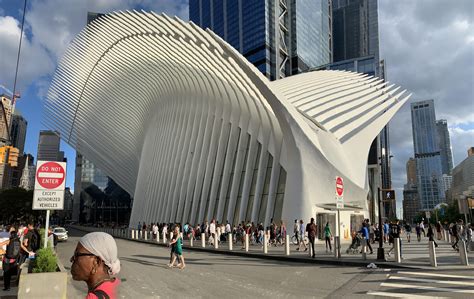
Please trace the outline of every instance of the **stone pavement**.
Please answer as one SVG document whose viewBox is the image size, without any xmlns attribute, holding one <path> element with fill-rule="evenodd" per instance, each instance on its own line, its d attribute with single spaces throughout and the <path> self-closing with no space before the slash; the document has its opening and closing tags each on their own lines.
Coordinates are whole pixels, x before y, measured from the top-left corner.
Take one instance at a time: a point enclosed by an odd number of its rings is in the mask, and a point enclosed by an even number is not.
<svg viewBox="0 0 474 299">
<path fill-rule="evenodd" d="M 214 246 L 207 244 L 205 248 L 201 247 L 201 240 L 194 240 L 194 247 L 190 247 L 189 240 L 184 240 L 184 249 L 234 255 L 294 262 L 309 263 L 327 264 L 349 266 L 365 266 L 370 263 L 374 263 L 378 266 L 384 268 L 393 268 L 397 267 L 406 268 L 431 268 L 430 263 L 428 247 L 428 238 L 423 237 L 421 242 L 416 241 L 407 242 L 402 235 L 402 256 L 403 258 L 401 263 L 395 263 L 393 252 L 391 256 L 386 255 L 391 247 L 389 244 L 384 244 L 386 256 L 386 262 L 377 261 L 377 253 L 378 242 L 371 244 L 373 250 L 373 254 L 369 254 L 369 249 L 365 261 L 360 253 L 352 254 L 346 252 L 350 244 L 348 240 L 343 240 L 341 246 L 341 258 L 336 258 L 333 252 L 326 252 L 324 241 L 316 241 L 316 258 L 312 259 L 307 251 L 296 251 L 297 246 L 291 243 L 289 256 L 285 256 L 285 246 L 269 246 L 267 255 L 263 253 L 263 249 L 261 245 L 249 245 L 249 253 L 242 249 L 242 244 L 233 244 L 233 251 L 228 251 L 228 245 L 224 242 L 219 244 L 219 249 L 214 249 Z M 474 252 L 468 252 L 468 258 L 470 266 L 461 265 L 459 253 L 453 249 L 449 243 L 441 240 L 437 241 L 439 246 L 436 250 L 437 260 L 439 269 L 461 269 L 470 268 L 474 269 Z M 159 243 L 154 240 L 135 239 L 125 238 L 132 241 L 149 243 L 161 246 L 166 246 L 161 239 Z M 87 231 L 97 230 L 97 228 L 89 227 L 75 227 Z"/>
</svg>

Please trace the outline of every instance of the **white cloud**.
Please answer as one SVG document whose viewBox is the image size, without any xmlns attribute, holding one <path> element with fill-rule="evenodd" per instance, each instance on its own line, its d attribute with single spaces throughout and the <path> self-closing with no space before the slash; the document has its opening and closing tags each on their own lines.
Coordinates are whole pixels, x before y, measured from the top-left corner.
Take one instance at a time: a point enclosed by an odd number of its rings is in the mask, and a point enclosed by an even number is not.
<svg viewBox="0 0 474 299">
<path fill-rule="evenodd" d="M 21 31 L 19 22 L 11 16 L 0 17 L 0 51 L 1 55 L 0 62 L 0 83 L 11 90 L 13 89 L 14 77 L 16 65 L 18 46 Z M 23 35 L 20 63 L 17 82 L 18 82 L 17 90 L 25 89 L 29 85 L 36 80 L 52 72 L 55 64 L 48 55 L 46 51 L 38 44 L 29 40 Z"/>
<path fill-rule="evenodd" d="M 450 126 L 451 140 L 455 164 L 464 159 L 467 148 L 474 143 L 474 131 L 460 129 L 474 120 L 474 21 L 474 1 L 468 0 L 457 1 L 439 0 L 401 0 L 399 1 L 379 1 L 379 23 L 381 58 L 386 60 L 388 80 L 399 85 L 413 93 L 411 101 L 434 99 L 437 119 L 447 119 Z M 390 123 L 392 162 L 392 178 L 393 186 L 397 191 L 397 196 L 401 204 L 403 184 L 407 181 L 405 165 L 409 157 L 413 156 L 413 146 L 410 107 L 407 103 Z"/>
</svg>

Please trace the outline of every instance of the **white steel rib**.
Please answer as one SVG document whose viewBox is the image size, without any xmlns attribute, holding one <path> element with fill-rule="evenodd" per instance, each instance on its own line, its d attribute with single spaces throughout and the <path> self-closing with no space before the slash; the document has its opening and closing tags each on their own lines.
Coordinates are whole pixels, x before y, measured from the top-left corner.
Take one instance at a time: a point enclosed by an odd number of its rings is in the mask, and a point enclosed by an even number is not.
<svg viewBox="0 0 474 299">
<path fill-rule="evenodd" d="M 346 202 L 367 211 L 367 157 L 371 142 L 409 97 L 400 97 L 403 93 L 376 78 L 351 72 L 331 71 L 310 72 L 271 82 L 234 49 L 212 32 L 174 18 L 147 12 L 126 11 L 108 14 L 89 24 L 72 42 L 57 68 L 46 99 L 45 124 L 60 133 L 61 138 L 90 160 L 135 197 L 130 225 L 141 222 L 172 221 L 194 223 L 213 218 L 234 223 L 246 220 L 268 223 L 272 218 L 288 220 L 312 217 L 317 205 L 334 203 L 334 176 L 343 176 Z"/>
</svg>

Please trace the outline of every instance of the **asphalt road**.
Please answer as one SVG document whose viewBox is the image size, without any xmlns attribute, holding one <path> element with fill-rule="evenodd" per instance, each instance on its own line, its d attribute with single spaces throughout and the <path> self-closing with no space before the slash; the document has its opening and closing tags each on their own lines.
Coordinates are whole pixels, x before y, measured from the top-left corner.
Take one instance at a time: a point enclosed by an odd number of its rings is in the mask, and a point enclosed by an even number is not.
<svg viewBox="0 0 474 299">
<path fill-rule="evenodd" d="M 257 298 L 255 297 L 271 298 L 358 298 L 362 297 L 375 298 L 405 297 L 432 298 L 439 297 L 474 298 L 474 279 L 471 269 L 460 269 L 437 271 L 420 270 L 410 271 L 405 270 L 373 269 L 295 263 L 295 264 L 276 261 L 189 251 L 184 252 L 187 266 L 185 270 L 169 269 L 165 266 L 169 260 L 169 251 L 165 248 L 152 245 L 117 239 L 122 269 L 118 276 L 122 281 L 119 291 L 121 298 Z M 72 254 L 79 238 L 84 232 L 70 230 L 70 240 L 58 245 L 58 253 L 66 269 L 70 268 L 69 258 Z M 84 298 L 87 291 L 85 282 L 71 282 L 67 298 Z"/>
</svg>

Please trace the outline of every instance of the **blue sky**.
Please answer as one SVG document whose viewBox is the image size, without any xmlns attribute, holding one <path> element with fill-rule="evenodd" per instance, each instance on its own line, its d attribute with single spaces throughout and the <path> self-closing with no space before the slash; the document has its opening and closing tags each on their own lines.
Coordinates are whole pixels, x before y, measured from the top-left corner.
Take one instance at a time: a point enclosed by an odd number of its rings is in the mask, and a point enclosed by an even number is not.
<svg viewBox="0 0 474 299">
<path fill-rule="evenodd" d="M 459 163 L 467 156 L 466 149 L 474 144 L 474 0 L 458 0 L 454 6 L 450 0 L 403 0 L 397 1 L 379 0 L 379 19 L 380 57 L 386 61 L 388 80 L 407 89 L 413 93 L 411 101 L 435 99 L 437 119 L 447 119 L 450 131 L 455 165 Z M 45 96 L 58 61 L 72 39 L 85 26 L 87 11 L 104 12 L 131 9 L 142 9 L 176 15 L 187 21 L 188 15 L 187 0 L 30 0 L 26 15 L 26 36 L 23 41 L 18 88 L 22 95 L 16 106 L 29 122 L 25 151 L 36 155 L 39 130 L 45 128 L 41 125 L 42 113 L 41 99 Z M 13 90 L 13 79 L 23 2 L 19 0 L 0 0 L 0 84 Z M 405 172 L 405 163 L 413 153 L 409 105 L 405 105 L 390 123 L 393 185 L 397 192 L 399 207 L 401 203 L 403 185 L 406 181 Z M 75 151 L 62 142 L 61 147 L 66 153 L 68 164 L 67 185 L 73 187 Z"/>
</svg>

